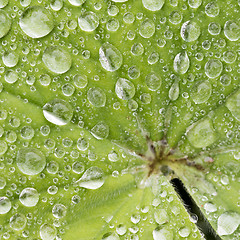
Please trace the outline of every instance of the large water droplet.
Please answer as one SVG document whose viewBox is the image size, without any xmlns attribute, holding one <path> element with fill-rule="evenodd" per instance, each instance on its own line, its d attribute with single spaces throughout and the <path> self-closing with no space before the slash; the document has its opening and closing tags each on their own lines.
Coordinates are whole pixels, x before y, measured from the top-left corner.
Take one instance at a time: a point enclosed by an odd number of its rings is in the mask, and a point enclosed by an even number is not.
<svg viewBox="0 0 240 240">
<path fill-rule="evenodd" d="M 55 99 L 47 103 L 43 106 L 43 113 L 45 118 L 50 122 L 56 125 L 65 125 L 71 121 L 73 115 L 73 111 L 71 105 L 67 102 L 61 99 Z"/>
<path fill-rule="evenodd" d="M 188 3 L 191 8 L 197 8 L 202 4 L 202 0 L 188 0 Z"/>
<path fill-rule="evenodd" d="M 52 225 L 46 223 L 44 224 L 40 227 L 40 236 L 42 240 L 54 240 L 57 234 L 57 232 L 56 228 Z"/>
<path fill-rule="evenodd" d="M 5 214 L 9 212 L 11 208 L 12 205 L 11 204 L 10 200 L 6 197 L 0 197 L 0 214 Z"/>
<path fill-rule="evenodd" d="M 101 64 L 104 69 L 111 72 L 114 71 L 118 70 L 121 66 L 123 61 L 123 58 L 121 53 L 116 47 L 109 43 L 105 43 L 100 47 L 99 52 L 99 60 Z"/>
<path fill-rule="evenodd" d="M 175 56 L 173 66 L 174 66 L 174 70 L 178 73 L 181 74 L 185 74 L 188 70 L 190 65 L 190 61 L 186 51 L 179 53 Z"/>
<path fill-rule="evenodd" d="M 151 73 L 147 75 L 145 79 L 145 82 L 147 86 L 151 91 L 155 91 L 159 89 L 161 85 L 161 81 L 162 82 L 160 75 L 159 78 L 155 73 Z"/>
<path fill-rule="evenodd" d="M 21 230 L 25 228 L 27 221 L 26 217 L 21 213 L 18 213 L 14 215 L 10 218 L 10 224 L 11 228 L 14 228 L 12 229 L 19 231 L 17 230 Z"/>
<path fill-rule="evenodd" d="M 7 15 L 4 10 L 0 10 L 0 38 L 4 37 L 9 31 L 11 27 L 11 21 L 9 17 Z"/>
<path fill-rule="evenodd" d="M 156 240 L 173 240 L 173 233 L 168 230 L 167 228 L 163 227 L 164 228 L 158 227 L 154 230 L 153 231 L 153 239 Z"/>
<path fill-rule="evenodd" d="M 17 65 L 19 58 L 18 54 L 12 51 L 8 52 L 5 52 L 2 57 L 3 63 L 8 67 L 13 67 Z"/>
<path fill-rule="evenodd" d="M 224 35 L 231 41 L 237 41 L 240 37 L 240 27 L 238 23 L 234 21 L 233 21 L 230 20 L 226 22 L 224 26 Z"/>
<path fill-rule="evenodd" d="M 217 229 L 218 234 L 221 236 L 225 235 L 229 235 L 235 232 L 240 224 L 240 216 L 238 213 L 234 212 L 225 212 L 218 218 Z"/>
<path fill-rule="evenodd" d="M 99 20 L 97 16 L 94 12 L 87 12 L 83 13 L 83 14 L 79 16 L 78 20 L 79 26 L 81 29 L 82 30 L 87 32 L 91 32 L 95 30 L 98 26 L 99 24 Z"/>
<path fill-rule="evenodd" d="M 199 82 L 194 85 L 191 91 L 191 97 L 195 103 L 196 104 L 201 104 L 207 102 L 207 101 L 211 95 L 212 91 L 212 86 L 209 81 L 202 81 L 204 82 Z"/>
<path fill-rule="evenodd" d="M 190 21 L 188 21 L 184 23 L 183 24 L 181 28 L 181 32 L 180 33 L 183 40 L 187 42 L 191 42 L 197 40 L 199 37 L 201 32 L 200 29 L 199 25 L 197 23 Z"/>
<path fill-rule="evenodd" d="M 174 11 L 170 13 L 169 17 L 169 21 L 173 24 L 177 25 L 178 24 L 182 21 L 183 16 L 182 16 L 181 12 L 177 11 Z"/>
<path fill-rule="evenodd" d="M 194 147 L 199 148 L 203 148 L 208 146 L 215 142 L 216 138 L 216 134 L 214 129 L 212 121 L 208 118 L 205 118 L 192 125 L 188 131 L 187 132 L 187 136 L 189 141 Z"/>
<path fill-rule="evenodd" d="M 67 211 L 67 209 L 65 205 L 61 204 L 55 204 L 52 210 L 52 213 L 55 218 L 62 218 L 66 215 Z"/>
<path fill-rule="evenodd" d="M 53 18 L 50 12 L 43 7 L 39 6 L 34 6 L 26 9 L 23 13 L 20 19 L 19 24 L 21 28 L 29 37 L 34 38 L 39 38 L 43 37 L 47 35 L 53 30 L 54 26 Z"/>
<path fill-rule="evenodd" d="M 151 11 L 156 11 L 160 10 L 163 6 L 165 2 L 165 0 L 142 0 L 143 6 L 147 9 Z"/>
<path fill-rule="evenodd" d="M 89 167 L 91 168 L 87 169 L 80 179 L 76 182 L 80 185 L 78 186 L 88 189 L 97 189 L 101 187 L 104 183 L 104 175 L 103 170 L 97 167 Z"/>
<path fill-rule="evenodd" d="M 7 7 L 7 5 L 9 1 L 10 0 L 0 0 L 0 8 L 4 8 L 6 5 Z"/>
<path fill-rule="evenodd" d="M 109 134 L 109 127 L 106 123 L 102 122 L 100 122 L 96 124 L 91 130 L 92 135 L 96 138 L 100 140 L 103 139 L 107 138 Z"/>
<path fill-rule="evenodd" d="M 44 155 L 40 150 L 33 148 L 23 148 L 18 151 L 18 152 L 16 160 L 18 168 L 19 168 L 22 173 L 29 175 L 35 175 L 40 173 L 45 167 L 46 163 L 46 159 Z"/>
<path fill-rule="evenodd" d="M 139 34 L 144 38 L 148 38 L 152 37 L 155 32 L 155 25 L 153 21 L 149 19 L 145 19 L 140 25 L 139 30 Z"/>
<path fill-rule="evenodd" d="M 190 233 L 190 229 L 186 227 L 182 227 L 179 231 L 179 235 L 184 238 L 187 238 L 188 237 Z"/>
<path fill-rule="evenodd" d="M 43 54 L 42 59 L 44 63 L 48 69 L 55 73 L 62 74 L 68 71 L 70 68 L 72 64 L 72 60 L 71 56 L 68 51 L 63 48 L 64 47 L 56 46 L 47 47 Z"/>
<path fill-rule="evenodd" d="M 207 16 L 211 17 L 215 17 L 219 14 L 220 10 L 218 5 L 216 1 L 213 1 L 209 3 L 205 6 L 205 12 Z"/>
<path fill-rule="evenodd" d="M 126 79 L 122 78 L 119 78 L 115 86 L 115 91 L 118 97 L 123 100 L 128 100 L 132 98 L 135 94 L 135 88 L 133 83 Z"/>
<path fill-rule="evenodd" d="M 239 121 L 240 121 L 240 91 L 238 91 L 236 92 L 228 98 L 226 102 L 226 106 L 235 118 Z"/>
<path fill-rule="evenodd" d="M 93 106 L 98 107 L 104 107 L 106 102 L 106 95 L 102 89 L 97 87 L 92 87 L 94 88 L 90 88 L 87 93 L 87 97 L 89 101 Z"/>
<path fill-rule="evenodd" d="M 18 73 L 12 70 L 8 70 L 5 74 L 4 77 L 5 81 L 10 84 L 12 84 L 16 82 L 19 78 Z"/>
<path fill-rule="evenodd" d="M 38 204 L 39 198 L 39 194 L 37 190 L 33 188 L 27 188 L 23 189 L 19 196 L 19 199 L 22 204 L 27 207 L 31 207 L 36 206 L 37 202 Z"/>
<path fill-rule="evenodd" d="M 205 65 L 205 74 L 210 78 L 215 78 L 219 76 L 222 72 L 223 68 L 223 65 L 221 61 L 217 59 L 210 59 Z"/>
</svg>

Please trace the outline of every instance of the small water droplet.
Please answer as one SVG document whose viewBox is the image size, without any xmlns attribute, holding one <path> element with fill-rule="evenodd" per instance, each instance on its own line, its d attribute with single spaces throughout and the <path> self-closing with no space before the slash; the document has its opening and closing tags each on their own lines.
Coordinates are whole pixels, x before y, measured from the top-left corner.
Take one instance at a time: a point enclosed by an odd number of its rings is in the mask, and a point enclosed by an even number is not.
<svg viewBox="0 0 240 240">
<path fill-rule="evenodd" d="M 148 74 L 145 78 L 145 82 L 147 86 L 150 89 L 148 90 L 154 91 L 158 90 L 160 88 L 162 81 L 161 77 L 156 75 L 155 73 L 152 73 Z"/>
<path fill-rule="evenodd" d="M 185 238 L 189 236 L 190 232 L 190 229 L 186 227 L 184 227 L 179 230 L 179 234 L 180 236 Z"/>
<path fill-rule="evenodd" d="M 23 189 L 19 196 L 19 199 L 22 204 L 27 207 L 31 207 L 36 206 L 39 200 L 39 194 L 37 190 L 33 188 L 27 188 Z"/>
<path fill-rule="evenodd" d="M 65 205 L 61 204 L 55 204 L 53 208 L 52 209 L 52 213 L 54 217 L 59 219 L 64 217 L 66 215 L 67 211 L 67 209 Z"/>
<path fill-rule="evenodd" d="M 179 53 L 175 56 L 173 66 L 174 66 L 174 70 L 178 73 L 181 74 L 185 74 L 188 70 L 190 65 L 190 61 L 186 51 Z"/>
<path fill-rule="evenodd" d="M 119 78 L 115 86 L 115 92 L 118 97 L 123 100 L 128 100 L 132 98 L 135 94 L 135 89 L 134 84 L 130 81 L 124 78 Z"/>
<path fill-rule="evenodd" d="M 106 123 L 102 122 L 97 123 L 91 130 L 91 133 L 95 138 L 100 140 L 103 139 L 107 138 L 109 134 L 109 127 Z"/>
<path fill-rule="evenodd" d="M 92 105 L 96 107 L 104 107 L 106 102 L 106 95 L 102 89 L 98 87 L 92 87 L 94 88 L 90 88 L 87 93 L 87 98 Z"/>
<path fill-rule="evenodd" d="M 40 227 L 40 236 L 42 240 L 54 240 L 57 234 L 57 232 L 56 228 L 52 225 L 46 223 L 44 224 Z"/>
<path fill-rule="evenodd" d="M 199 37 L 201 32 L 200 29 L 199 25 L 195 22 L 191 21 L 188 21 L 184 23 L 183 24 L 181 28 L 181 33 L 180 33 L 183 40 L 187 42 L 191 42 L 197 40 Z"/>
<path fill-rule="evenodd" d="M 89 11 L 91 12 L 86 12 L 79 16 L 78 21 L 79 26 L 81 29 L 82 30 L 87 32 L 91 32 L 95 30 L 98 27 L 99 23 L 99 19 L 97 15 L 93 12 Z"/>
<path fill-rule="evenodd" d="M 215 78 L 219 76 L 222 72 L 223 68 L 223 65 L 221 61 L 217 59 L 210 59 L 205 65 L 205 74 L 210 78 Z"/>
<path fill-rule="evenodd" d="M 205 12 L 207 16 L 211 17 L 215 17 L 219 14 L 220 10 L 218 5 L 216 1 L 213 1 L 209 3 L 205 6 Z"/>
<path fill-rule="evenodd" d="M 202 82 L 197 82 L 193 87 L 191 91 L 191 97 L 195 103 L 196 104 L 201 104 L 207 102 L 211 95 L 212 91 L 212 86 L 209 81 L 204 81 Z"/>
<path fill-rule="evenodd" d="M 27 221 L 26 217 L 21 213 L 18 213 L 14 215 L 10 218 L 10 224 L 11 228 L 14 228 L 12 229 L 19 231 L 17 230 L 21 230 L 25 228 Z"/>
</svg>

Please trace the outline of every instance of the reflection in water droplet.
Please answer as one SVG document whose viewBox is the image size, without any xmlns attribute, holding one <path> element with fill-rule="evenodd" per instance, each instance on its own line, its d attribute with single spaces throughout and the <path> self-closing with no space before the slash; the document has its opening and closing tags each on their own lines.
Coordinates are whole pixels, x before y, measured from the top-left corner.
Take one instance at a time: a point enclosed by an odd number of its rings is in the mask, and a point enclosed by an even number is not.
<svg viewBox="0 0 240 240">
<path fill-rule="evenodd" d="M 124 100 L 128 100 L 132 98 L 135 94 L 135 88 L 133 84 L 133 83 L 126 79 L 122 78 L 119 78 L 115 86 L 115 92 L 120 99 Z"/>
<path fill-rule="evenodd" d="M 174 70 L 178 73 L 181 74 L 185 74 L 188 70 L 190 65 L 190 61 L 186 51 L 179 53 L 175 56 L 173 66 L 174 66 Z"/>
<path fill-rule="evenodd" d="M 22 15 L 20 19 L 19 24 L 21 28 L 24 32 L 26 34 L 30 37 L 33 38 L 39 38 L 43 37 L 47 35 L 53 30 L 54 26 L 53 18 L 50 12 L 43 7 L 39 6 L 34 6 L 26 9 Z"/>
<path fill-rule="evenodd" d="M 191 97 L 195 103 L 196 104 L 201 104 L 207 102 L 211 95 L 212 91 L 212 86 L 209 81 L 205 81 L 203 82 L 197 82 L 193 87 L 191 91 Z"/>
<path fill-rule="evenodd" d="M 54 240 L 57 234 L 57 232 L 56 228 L 52 225 L 46 223 L 44 224 L 40 227 L 40 236 L 42 240 Z"/>
<path fill-rule="evenodd" d="M 109 128 L 107 124 L 103 122 L 100 122 L 96 124 L 91 130 L 92 135 L 97 139 L 99 139 L 99 140 L 107 138 L 109 134 Z"/>
<path fill-rule="evenodd" d="M 21 172 L 27 175 L 35 175 L 40 173 L 45 167 L 46 163 L 46 159 L 43 153 L 39 150 L 35 148 L 23 148 L 18 151 L 18 152 L 16 160 L 17 164 L 18 167 Z"/>
<path fill-rule="evenodd" d="M 89 167 L 91 168 L 87 169 L 80 179 L 76 182 L 80 185 L 78 186 L 88 189 L 97 189 L 101 187 L 104 183 L 104 175 L 103 170 L 97 167 Z"/>
<path fill-rule="evenodd" d="M 148 10 L 152 11 L 156 11 L 160 10 L 163 6 L 165 2 L 165 0 L 142 0 L 143 6 Z"/>
<path fill-rule="evenodd" d="M 212 203 L 208 202 L 204 204 L 204 209 L 208 212 L 212 212 L 210 213 L 215 212 L 217 211 L 217 207 Z"/>
<path fill-rule="evenodd" d="M 0 38 L 3 38 L 9 31 L 11 27 L 11 21 L 9 17 L 7 15 L 4 10 L 0 10 Z"/>
<path fill-rule="evenodd" d="M 9 212 L 11 208 L 12 205 L 11 204 L 10 200 L 6 197 L 0 197 L 0 214 L 5 214 Z"/>
<path fill-rule="evenodd" d="M 240 121 L 240 91 L 235 92 L 232 96 L 231 94 L 230 98 L 229 96 L 226 102 L 226 106 L 235 118 L 239 121 Z"/>
<path fill-rule="evenodd" d="M 25 228 L 27 221 L 26 217 L 22 214 L 20 213 L 18 213 L 14 215 L 10 218 L 10 224 L 11 228 L 13 228 L 15 230 L 21 230 Z"/>
<path fill-rule="evenodd" d="M 154 91 L 158 90 L 160 88 L 161 84 L 162 81 L 160 76 L 158 77 L 155 73 L 152 73 L 148 74 L 145 78 L 145 82 L 147 86 L 150 89 L 148 90 Z"/>
<path fill-rule="evenodd" d="M 139 34 L 144 38 L 148 38 L 152 37 L 155 32 L 155 25 L 153 21 L 149 19 L 145 19 L 140 25 L 139 30 Z"/>
<path fill-rule="evenodd" d="M 64 47 L 56 46 L 47 47 L 43 54 L 42 59 L 44 63 L 48 69 L 55 73 L 62 74 L 68 71 L 70 68 L 72 64 L 72 60 L 71 56 L 68 51 L 63 48 Z"/>
<path fill-rule="evenodd" d="M 32 207 L 36 205 L 38 203 L 39 199 L 39 194 L 36 189 L 32 188 L 26 188 L 24 189 L 23 189 L 19 196 L 19 199 L 22 204 L 27 207 Z"/>
<path fill-rule="evenodd" d="M 71 121 L 73 115 L 73 111 L 71 105 L 67 102 L 61 99 L 55 99 L 47 103 L 43 106 L 43 113 L 45 118 L 50 122 L 56 125 L 65 125 Z"/>
<path fill-rule="evenodd" d="M 184 23 L 183 24 L 181 28 L 181 33 L 180 33 L 183 40 L 187 42 L 191 42 L 197 40 L 199 37 L 201 32 L 200 29 L 199 25 L 197 23 L 190 21 L 188 21 Z"/>
<path fill-rule="evenodd" d="M 205 65 L 205 74 L 210 78 L 215 78 L 219 76 L 222 72 L 223 68 L 223 65 L 221 61 L 217 59 L 210 59 Z"/>
<path fill-rule="evenodd" d="M 94 88 L 90 88 L 87 93 L 87 98 L 92 105 L 96 107 L 104 107 L 106 102 L 106 95 L 102 89 L 98 87 L 92 87 Z"/>
<path fill-rule="evenodd" d="M 99 60 L 101 64 L 104 69 L 111 72 L 114 71 L 118 70 L 121 66 L 123 61 L 123 58 L 121 52 L 115 47 L 111 44 L 109 43 L 105 43 L 100 47 L 99 52 Z"/>
<path fill-rule="evenodd" d="M 240 37 L 240 28 L 239 24 L 233 21 L 230 20 L 226 22 L 224 26 L 224 34 L 227 38 L 228 39 L 231 41 L 237 41 Z"/>
<path fill-rule="evenodd" d="M 240 216 L 238 213 L 234 212 L 225 212 L 218 218 L 217 229 L 217 233 L 221 236 L 225 235 L 229 235 L 235 232 L 240 224 Z"/>
<path fill-rule="evenodd" d="M 210 145 L 215 142 L 216 138 L 216 133 L 214 129 L 212 121 L 209 118 L 205 118 L 192 125 L 188 131 L 187 132 L 187 136 L 189 141 L 194 147 L 199 148 L 204 148 Z"/>
<path fill-rule="evenodd" d="M 83 14 L 79 16 L 78 21 L 79 26 L 81 29 L 82 30 L 87 32 L 91 32 L 93 31 L 97 28 L 99 24 L 99 20 L 97 16 L 94 12 L 87 12 L 83 13 Z"/>
</svg>

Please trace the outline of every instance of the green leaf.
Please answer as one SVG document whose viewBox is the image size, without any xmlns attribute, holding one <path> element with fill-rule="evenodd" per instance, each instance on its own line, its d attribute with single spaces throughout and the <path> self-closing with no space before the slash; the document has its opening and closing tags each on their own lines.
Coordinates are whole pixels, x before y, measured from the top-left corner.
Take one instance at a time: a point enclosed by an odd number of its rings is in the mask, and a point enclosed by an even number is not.
<svg viewBox="0 0 240 240">
<path fill-rule="evenodd" d="M 103 1 L 67 0 L 20 0 L 0 0 L 0 36 L 1 40 L 0 79 L 0 211 L 0 239 L 85 240 L 101 239 L 110 240 L 127 239 L 140 240 L 204 239 L 204 234 L 197 227 L 197 216 L 189 213 L 171 184 L 171 179 L 176 178 L 180 179 L 218 235 L 223 239 L 239 239 L 240 233 L 239 186 L 240 173 L 239 102 L 239 52 L 240 24 L 238 20 L 240 2 L 232 0 L 227 2 L 194 0 L 183 1 L 173 0 L 125 0 Z"/>
</svg>

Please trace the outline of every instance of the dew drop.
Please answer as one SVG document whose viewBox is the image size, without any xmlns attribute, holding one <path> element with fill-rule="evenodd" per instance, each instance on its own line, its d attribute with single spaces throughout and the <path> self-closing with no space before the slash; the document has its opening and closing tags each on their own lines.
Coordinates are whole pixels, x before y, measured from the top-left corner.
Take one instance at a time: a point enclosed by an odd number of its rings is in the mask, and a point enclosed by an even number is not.
<svg viewBox="0 0 240 240">
<path fill-rule="evenodd" d="M 156 11 L 160 10 L 163 6 L 165 2 L 165 0 L 142 0 L 143 6 L 148 10 L 152 11 Z"/>
<path fill-rule="evenodd" d="M 150 89 L 148 90 L 154 91 L 158 90 L 160 88 L 162 80 L 160 76 L 158 77 L 155 73 L 152 73 L 148 74 L 145 78 L 145 82 L 147 86 Z"/>
<path fill-rule="evenodd" d="M 205 65 L 205 74 L 210 78 L 215 78 L 219 76 L 222 72 L 223 68 L 223 65 L 221 61 L 217 59 L 210 59 Z"/>
<path fill-rule="evenodd" d="M 57 11 L 61 10 L 61 9 L 63 6 L 63 0 L 51 0 L 50 7 L 51 5 L 52 10 Z"/>
<path fill-rule="evenodd" d="M 81 29 L 82 30 L 86 32 L 91 32 L 95 30 L 98 26 L 99 24 L 99 19 L 97 15 L 93 12 L 89 11 L 91 12 L 86 12 L 79 16 L 78 21 L 79 26 Z"/>
<path fill-rule="evenodd" d="M 52 174 L 56 174 L 58 172 L 59 168 L 59 164 L 57 162 L 53 161 L 52 161 L 48 163 L 46 168 L 48 172 L 48 173 Z"/>
<path fill-rule="evenodd" d="M 54 240 L 57 234 L 57 232 L 56 228 L 52 225 L 46 223 L 44 224 L 40 227 L 40 236 L 42 240 Z"/>
<path fill-rule="evenodd" d="M 199 37 L 201 32 L 200 29 L 199 25 L 197 23 L 190 21 L 188 21 L 184 23 L 183 24 L 181 28 L 181 33 L 180 33 L 183 40 L 187 42 L 191 42 L 197 40 Z"/>
<path fill-rule="evenodd" d="M 72 64 L 72 60 L 71 56 L 68 51 L 63 48 L 64 47 L 56 46 L 47 47 L 43 54 L 42 59 L 47 68 L 51 71 L 58 74 L 62 74 L 68 71 L 70 68 Z"/>
<path fill-rule="evenodd" d="M 187 132 L 187 136 L 189 141 L 194 147 L 199 148 L 203 148 L 208 146 L 215 142 L 216 138 L 216 134 L 214 129 L 212 121 L 208 118 L 205 118 L 193 124 Z"/>
<path fill-rule="evenodd" d="M 208 30 L 211 35 L 219 35 L 221 31 L 221 25 L 218 23 L 213 22 L 208 25 Z"/>
<path fill-rule="evenodd" d="M 109 134 L 109 127 L 106 123 L 102 122 L 97 123 L 91 130 L 91 133 L 95 138 L 100 140 L 103 139 L 107 138 Z"/>
<path fill-rule="evenodd" d="M 115 86 L 115 92 L 118 97 L 123 100 L 128 100 L 132 98 L 135 94 L 135 88 L 133 83 L 128 80 L 124 78 L 119 78 Z"/>
<path fill-rule="evenodd" d="M 23 148 L 18 151 L 16 160 L 17 164 L 18 167 L 21 172 L 27 175 L 34 175 L 38 174 L 44 170 L 46 163 L 46 159 L 44 155 L 40 150 L 33 148 Z"/>
<path fill-rule="evenodd" d="M 188 3 L 191 8 L 197 8 L 202 4 L 202 0 L 188 0 Z"/>
<path fill-rule="evenodd" d="M 10 84 L 12 84 L 16 82 L 19 78 L 18 73 L 12 70 L 8 70 L 5 74 L 4 77 L 5 81 Z"/>
<path fill-rule="evenodd" d="M 19 196 L 19 199 L 22 204 L 27 207 L 31 207 L 36 206 L 39 200 L 39 194 L 36 189 L 32 188 L 27 188 L 23 189 Z"/>
<path fill-rule="evenodd" d="M 177 25 L 178 24 L 182 21 L 183 16 L 182 16 L 181 12 L 177 11 L 172 11 L 169 16 L 169 21 L 173 24 Z"/>
<path fill-rule="evenodd" d="M 52 31 L 54 27 L 54 23 L 53 18 L 50 12 L 44 8 L 40 6 L 34 6 L 27 8 L 23 13 L 19 22 L 20 27 L 23 31 L 27 35 L 32 38 L 39 38 L 43 37 L 47 35 Z"/>
<path fill-rule="evenodd" d="M 97 167 L 89 167 L 91 168 L 87 169 L 80 179 L 76 182 L 80 185 L 78 186 L 88 189 L 97 189 L 101 187 L 104 183 L 104 175 L 103 170 Z"/>
<path fill-rule="evenodd" d="M 188 237 L 190 233 L 190 232 L 189 228 L 185 227 L 181 228 L 179 231 L 179 235 L 184 238 Z"/>
<path fill-rule="evenodd" d="M 84 138 L 79 138 L 77 142 L 77 147 L 80 151 L 84 151 L 88 149 L 89 145 L 88 140 Z"/>
<path fill-rule="evenodd" d="M 112 72 L 117 70 L 121 67 L 123 60 L 122 54 L 121 53 L 116 47 L 109 43 L 105 43 L 100 47 L 99 52 L 99 60 L 103 68 L 108 71 Z"/>
<path fill-rule="evenodd" d="M 240 29 L 239 24 L 234 21 L 233 21 L 230 20 L 226 22 L 224 26 L 224 34 L 228 40 L 229 39 L 231 41 L 237 41 L 240 37 Z"/>
<path fill-rule="evenodd" d="M 87 76 L 86 75 L 82 75 L 76 74 L 73 78 L 74 85 L 78 88 L 85 88 L 87 86 L 88 82 Z"/>
<path fill-rule="evenodd" d="M 169 217 L 166 211 L 167 210 L 161 209 L 156 209 L 154 212 L 154 218 L 157 223 L 161 225 L 169 221 Z"/>
<path fill-rule="evenodd" d="M 72 4 L 74 6 L 80 6 L 87 0 L 68 0 L 70 4 Z"/>
<path fill-rule="evenodd" d="M 177 73 L 181 74 L 185 74 L 188 70 L 190 65 L 190 61 L 188 56 L 186 52 L 186 51 L 179 53 L 175 56 L 173 64 L 174 69 Z"/>
<path fill-rule="evenodd" d="M 217 5 L 216 1 L 215 1 L 208 3 L 205 7 L 205 12 L 207 16 L 211 17 L 215 17 L 219 14 L 220 10 L 218 4 Z"/>
<path fill-rule="evenodd" d="M 145 19 L 140 25 L 139 30 L 139 34 L 144 38 L 148 38 L 152 37 L 155 32 L 155 26 L 153 21 L 149 19 Z"/>
<path fill-rule="evenodd" d="M 9 67 L 13 67 L 17 65 L 19 58 L 18 54 L 12 51 L 8 52 L 5 52 L 2 57 L 3 62 L 5 65 L 5 66 Z"/>
<path fill-rule="evenodd" d="M 7 35 L 7 34 L 9 31 L 11 27 L 11 21 L 9 17 L 7 15 L 4 10 L 0 10 L 0 38 L 2 38 Z"/>
<path fill-rule="evenodd" d="M 136 56 L 141 56 L 144 52 L 144 48 L 142 44 L 140 43 L 134 43 L 131 48 L 131 53 Z"/>
<path fill-rule="evenodd" d="M 87 93 L 87 98 L 92 105 L 96 107 L 104 107 L 106 102 L 106 95 L 102 89 L 98 87 L 92 87 L 94 88 L 90 88 Z"/>
<path fill-rule="evenodd" d="M 166 228 L 165 227 L 161 228 L 162 227 L 157 227 L 154 231 L 153 229 L 152 235 L 153 233 L 153 239 L 156 240 L 173 240 L 173 233 Z"/>
<path fill-rule="evenodd" d="M 72 166 L 72 171 L 77 174 L 79 174 L 83 173 L 84 169 L 85 169 L 84 165 L 80 162 L 77 161 L 73 163 Z"/>
<path fill-rule="evenodd" d="M 191 97 L 195 103 L 196 104 L 201 104 L 207 102 L 211 95 L 212 91 L 212 86 L 210 82 L 208 81 L 202 81 L 204 82 L 199 82 L 194 85 L 191 91 L 190 95 Z"/>
<path fill-rule="evenodd" d="M 6 197 L 0 197 L 0 214 L 5 214 L 9 212 L 11 208 L 12 205 L 11 204 L 10 200 Z"/>
<path fill-rule="evenodd" d="M 230 64 L 235 62 L 237 58 L 237 56 L 236 52 L 232 51 L 228 50 L 230 51 L 225 51 L 223 54 L 223 59 L 225 62 Z"/>
<path fill-rule="evenodd" d="M 10 218 L 10 224 L 11 228 L 14 228 L 12 229 L 19 231 L 17 230 L 21 230 L 25 228 L 27 221 L 26 217 L 21 213 L 18 213 L 14 215 Z"/>
<path fill-rule="evenodd" d="M 24 139 L 29 140 L 33 138 L 34 134 L 35 133 L 33 128 L 30 126 L 24 126 L 20 131 L 21 137 Z"/>
<path fill-rule="evenodd" d="M 67 208 L 62 204 L 55 204 L 52 210 L 52 213 L 54 217 L 59 219 L 64 217 L 65 216 L 67 212 Z"/>
<path fill-rule="evenodd" d="M 56 125 L 65 125 L 71 121 L 73 115 L 73 111 L 71 105 L 67 102 L 61 99 L 55 99 L 47 103 L 43 106 L 43 113 L 45 118 L 50 122 Z"/>
<path fill-rule="evenodd" d="M 179 82 L 177 81 L 175 81 L 172 85 L 169 91 L 169 96 L 170 100 L 174 101 L 178 99 L 180 90 L 179 89 Z"/>
<path fill-rule="evenodd" d="M 7 5 L 9 2 L 9 0 L 0 0 L 0 8 L 4 8 L 6 5 L 7 7 Z"/>
</svg>

